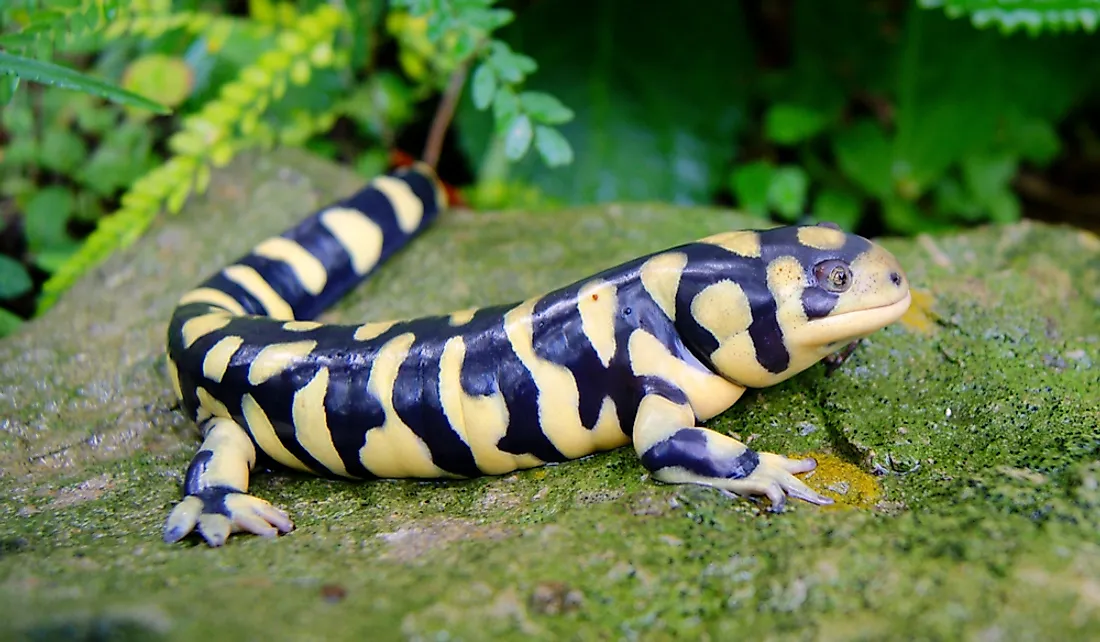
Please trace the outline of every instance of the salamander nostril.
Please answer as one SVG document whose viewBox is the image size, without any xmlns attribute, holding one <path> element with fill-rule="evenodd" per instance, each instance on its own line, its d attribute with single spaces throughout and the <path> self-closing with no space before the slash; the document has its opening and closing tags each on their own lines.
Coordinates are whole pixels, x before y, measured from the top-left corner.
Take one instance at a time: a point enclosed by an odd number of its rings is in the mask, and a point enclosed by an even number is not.
<svg viewBox="0 0 1100 642">
<path fill-rule="evenodd" d="M 890 272 L 890 278 L 891 282 L 896 286 L 900 286 L 902 282 L 901 275 L 897 272 Z"/>
</svg>

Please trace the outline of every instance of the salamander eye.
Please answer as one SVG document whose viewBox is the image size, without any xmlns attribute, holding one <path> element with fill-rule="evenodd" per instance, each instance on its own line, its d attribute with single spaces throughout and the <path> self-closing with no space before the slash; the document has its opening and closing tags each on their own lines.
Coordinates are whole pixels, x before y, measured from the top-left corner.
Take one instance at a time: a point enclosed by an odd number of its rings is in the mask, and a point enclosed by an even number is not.
<svg viewBox="0 0 1100 642">
<path fill-rule="evenodd" d="M 838 260 L 828 260 L 820 263 L 815 266 L 814 271 L 815 277 L 819 285 L 828 291 L 836 293 L 840 293 L 846 291 L 851 286 L 852 278 L 852 274 L 849 267 L 845 262 Z"/>
</svg>

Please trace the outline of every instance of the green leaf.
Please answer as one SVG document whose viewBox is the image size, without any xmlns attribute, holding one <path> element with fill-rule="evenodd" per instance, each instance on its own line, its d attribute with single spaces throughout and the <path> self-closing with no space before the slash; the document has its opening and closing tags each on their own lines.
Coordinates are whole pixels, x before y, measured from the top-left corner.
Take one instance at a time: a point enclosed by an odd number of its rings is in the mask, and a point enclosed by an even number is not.
<svg viewBox="0 0 1100 642">
<path fill-rule="evenodd" d="M 796 104 L 777 104 L 768 110 L 764 119 L 765 134 L 768 139 L 782 145 L 792 145 L 811 138 L 821 132 L 828 123 L 828 118 L 824 113 L 812 108 Z"/>
<path fill-rule="evenodd" d="M 76 123 L 83 132 L 94 134 L 100 134 L 109 133 L 117 126 L 119 118 L 119 110 L 111 108 L 98 108 L 90 104 L 85 107 L 76 111 Z M 81 95 L 67 92 L 72 98 Z"/>
<path fill-rule="evenodd" d="M 994 140 L 996 120 L 990 116 L 996 112 L 999 91 L 989 70 L 989 61 L 980 49 L 951 39 L 957 43 L 955 47 L 966 52 L 950 63 L 945 57 L 935 61 L 930 55 L 921 59 L 918 70 L 900 75 L 898 92 L 901 97 L 894 148 L 896 182 L 911 182 L 913 199 L 942 176 L 953 164 L 966 155 L 987 147 Z M 941 78 L 933 72 L 940 65 L 949 66 L 953 72 Z M 921 44 L 912 46 L 929 46 L 941 40 L 920 36 Z"/>
<path fill-rule="evenodd" d="M 79 242 L 71 241 L 67 243 L 36 254 L 34 261 L 36 266 L 51 274 L 57 272 L 80 248 Z"/>
<path fill-rule="evenodd" d="M 1006 189 L 992 195 L 986 202 L 989 214 L 993 222 L 998 223 L 1012 223 L 1021 219 L 1021 206 L 1019 200 L 1014 193 Z"/>
<path fill-rule="evenodd" d="M 76 174 L 78 180 L 100 196 L 109 197 L 130 185 L 148 171 L 158 162 L 158 158 L 152 154 L 153 132 L 139 121 L 128 121 L 112 129 L 104 136 L 88 161 Z"/>
<path fill-rule="evenodd" d="M 371 148 L 359 155 L 355 163 L 355 169 L 358 174 L 369 179 L 384 173 L 389 162 L 388 153 L 385 149 L 379 148 Z"/>
<path fill-rule="evenodd" d="M 1015 195 L 1011 192 L 1010 183 L 1017 171 L 1017 163 L 1015 158 L 1005 155 L 996 156 L 984 155 L 977 155 L 966 158 L 962 165 L 962 173 L 966 186 L 978 211 L 985 214 L 995 222 L 1004 223 L 1014 222 L 1020 218 L 1020 204 Z"/>
<path fill-rule="evenodd" d="M 519 102 L 517 97 L 511 89 L 502 86 L 497 92 L 493 102 L 493 116 L 496 122 L 494 127 L 498 130 L 503 131 L 514 119 L 519 111 Z"/>
<path fill-rule="evenodd" d="M 849 231 L 853 230 L 860 221 L 862 204 L 859 198 L 847 192 L 834 189 L 823 189 L 814 202 L 814 216 L 816 220 L 834 222 L 843 229 Z"/>
<path fill-rule="evenodd" d="M 980 203 L 987 204 L 998 198 L 1000 194 L 1008 189 L 1009 183 L 1016 173 L 1017 169 L 1016 159 L 1006 155 L 995 156 L 985 155 L 974 155 L 965 158 L 962 164 L 962 173 L 967 187 L 976 200 Z"/>
<path fill-rule="evenodd" d="M 31 290 L 33 286 L 32 280 L 26 269 L 21 263 L 6 255 L 0 253 L 0 300 L 11 299 L 21 296 Z"/>
<path fill-rule="evenodd" d="M 929 222 L 922 221 L 921 213 L 913 203 L 896 197 L 887 198 L 882 204 L 884 221 L 890 230 L 902 234 L 911 235 L 934 228 L 934 225 Z"/>
<path fill-rule="evenodd" d="M 545 92 L 525 91 L 518 96 L 522 107 L 535 121 L 550 125 L 562 124 L 572 120 L 575 114 L 555 97 Z"/>
<path fill-rule="evenodd" d="M 4 309 L 0 308 L 0 338 L 13 334 L 23 323 L 22 318 Z"/>
<path fill-rule="evenodd" d="M 520 114 L 514 118 L 508 128 L 504 138 L 504 150 L 506 157 L 512 160 L 517 160 L 525 155 L 531 144 L 533 137 L 533 132 L 531 120 L 526 114 Z"/>
<path fill-rule="evenodd" d="M 169 107 L 176 107 L 189 96 L 194 84 L 194 75 L 190 67 L 182 58 L 156 53 L 150 53 L 137 58 L 128 65 L 122 79 L 122 88 L 152 98 Z"/>
<path fill-rule="evenodd" d="M 16 76 L 5 76 L 0 78 L 0 106 L 6 106 L 10 104 L 16 93 L 20 82 L 20 78 Z"/>
<path fill-rule="evenodd" d="M 767 193 L 768 202 L 783 219 L 792 222 L 798 219 L 804 210 L 809 184 L 809 180 L 804 170 L 796 166 L 784 166 L 776 169 L 772 176 Z"/>
<path fill-rule="evenodd" d="M 464 16 L 468 24 L 482 31 L 490 32 L 510 22 L 514 19 L 514 13 L 507 9 L 494 8 L 496 9 L 467 10 Z"/>
<path fill-rule="evenodd" d="M 473 74 L 472 81 L 472 98 L 475 106 L 480 110 L 486 110 L 492 103 L 497 87 L 497 78 L 491 67 L 484 63 L 482 63 Z"/>
<path fill-rule="evenodd" d="M 731 174 L 730 186 L 738 207 L 743 210 L 759 216 L 765 216 L 768 211 L 768 195 L 775 169 L 771 164 L 763 161 L 756 161 L 737 166 Z"/>
<path fill-rule="evenodd" d="M 893 173 L 899 192 L 913 201 L 969 155 L 987 153 L 998 144 L 1002 134 L 998 129 L 1015 120 L 1041 118 L 1050 122 L 1062 119 L 1087 88 L 1080 78 L 1095 77 L 1097 67 L 1088 38 L 1063 37 L 1038 40 L 1020 34 L 1009 38 L 993 32 L 977 31 L 963 21 L 952 21 L 938 13 L 911 10 L 903 38 L 896 82 L 897 106 Z"/>
<path fill-rule="evenodd" d="M 1009 153 L 1017 154 L 1023 159 L 1041 167 L 1045 166 L 1055 159 L 1062 150 L 1062 142 L 1053 124 L 1048 120 L 1041 118 L 1027 118 L 1016 115 L 1007 120 L 1003 132 L 1003 144 Z"/>
<path fill-rule="evenodd" d="M 893 156 L 891 145 L 880 127 L 870 120 L 863 120 L 840 132 L 833 138 L 833 148 L 838 164 L 844 173 L 870 194 L 881 199 L 889 197 L 893 190 L 892 168 Z"/>
<path fill-rule="evenodd" d="M 501 80 L 507 83 L 518 83 L 523 81 L 526 76 L 536 71 L 538 66 L 534 59 L 527 55 L 516 53 L 505 43 L 495 39 L 492 44 L 491 53 L 487 61 L 494 69 Z"/>
<path fill-rule="evenodd" d="M 944 215 L 970 222 L 980 221 L 984 214 L 982 208 L 977 204 L 972 196 L 954 176 L 947 176 L 936 185 L 933 192 L 934 198 L 934 211 Z"/>
<path fill-rule="evenodd" d="M 25 207 L 25 232 L 31 252 L 37 253 L 71 243 L 66 227 L 69 219 L 73 215 L 74 203 L 73 195 L 68 189 L 58 186 L 51 186 L 43 189 L 34 195 Z"/>
<path fill-rule="evenodd" d="M 43 167 L 64 174 L 69 174 L 86 161 L 87 152 L 83 139 L 71 130 L 58 127 L 52 127 L 44 131 L 40 149 L 40 160 Z"/>
<path fill-rule="evenodd" d="M 413 115 L 413 98 L 411 88 L 396 74 L 380 71 L 370 75 L 365 82 L 341 103 L 340 109 L 356 122 L 363 132 L 375 138 L 385 140 L 398 128 L 405 124 Z"/>
<path fill-rule="evenodd" d="M 538 71 L 530 76 L 519 91 L 542 92 L 553 96 L 574 113 L 573 119 L 557 128 L 574 149 L 574 162 L 550 171 L 534 153 L 508 168 L 509 181 L 530 185 L 561 204 L 635 200 L 656 200 L 683 203 L 708 203 L 728 178 L 727 160 L 737 153 L 736 141 L 748 122 L 748 97 L 754 73 L 754 57 L 739 4 L 720 0 L 700 0 L 687 11 L 675 3 L 646 3 L 644 10 L 628 0 L 607 0 L 596 4 L 582 0 L 558 0 L 551 3 L 530 3 L 498 36 L 538 60 Z M 462 100 L 456 116 L 456 132 L 463 150 L 487 180 L 495 169 L 490 143 L 496 120 L 478 110 L 471 99 Z M 494 111 L 503 90 L 498 88 Z"/>
<path fill-rule="evenodd" d="M 573 160 L 573 151 L 571 146 L 562 134 L 553 128 L 539 125 L 535 129 L 535 146 L 548 167 L 558 167 L 570 164 Z"/>
<path fill-rule="evenodd" d="M 477 48 L 478 42 L 477 36 L 472 32 L 465 30 L 458 31 L 457 37 L 449 53 L 452 58 L 458 60 L 465 60 L 473 54 Z"/>
<path fill-rule="evenodd" d="M 160 114 L 172 113 L 169 108 L 153 101 L 93 77 L 62 66 L 0 51 L 0 74 L 14 75 L 25 80 L 89 93 L 119 104 L 148 110 Z"/>
</svg>

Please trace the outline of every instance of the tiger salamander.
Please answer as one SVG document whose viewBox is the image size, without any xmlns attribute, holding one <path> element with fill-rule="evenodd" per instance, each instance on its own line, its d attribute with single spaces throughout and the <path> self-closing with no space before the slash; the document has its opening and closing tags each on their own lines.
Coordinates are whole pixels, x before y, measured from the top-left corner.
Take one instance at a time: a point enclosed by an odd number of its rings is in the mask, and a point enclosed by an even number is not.
<svg viewBox="0 0 1100 642">
<path fill-rule="evenodd" d="M 310 320 L 366 277 L 428 225 L 446 205 L 446 194 L 431 168 L 419 163 L 373 179 L 362 191 L 318 211 L 281 235 L 265 240 L 181 298 L 167 330 L 168 370 L 181 407 L 200 427 L 203 440 L 185 475 L 184 498 L 167 518 L 163 539 L 173 543 L 196 529 L 210 546 L 222 545 L 234 531 L 270 536 L 293 529 L 289 515 L 247 492 L 250 472 L 257 464 L 282 466 L 336 478 L 463 478 L 502 474 L 631 444 L 651 477 L 663 482 L 705 484 L 743 496 L 766 496 L 778 512 L 788 496 L 818 504 L 831 503 L 794 476 L 815 469 L 815 461 L 756 451 L 735 439 L 699 425 L 733 405 L 746 390 L 781 383 L 842 347 L 897 320 L 910 305 L 909 284 L 896 259 L 881 246 L 828 225 L 727 232 L 637 258 L 528 301 L 407 320 L 348 325 L 321 324 Z"/>
</svg>

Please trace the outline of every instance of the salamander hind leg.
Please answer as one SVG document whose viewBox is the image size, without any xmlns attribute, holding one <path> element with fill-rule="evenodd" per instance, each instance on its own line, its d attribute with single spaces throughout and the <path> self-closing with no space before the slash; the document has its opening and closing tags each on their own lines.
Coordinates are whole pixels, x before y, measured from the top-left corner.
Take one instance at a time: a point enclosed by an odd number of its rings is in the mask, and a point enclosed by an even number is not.
<svg viewBox="0 0 1100 642">
<path fill-rule="evenodd" d="M 256 455 L 254 446 L 244 430 L 232 420 L 214 417 L 203 424 L 205 436 L 202 446 L 189 465 L 184 485 L 185 498 L 172 510 L 165 524 L 164 540 L 169 543 L 178 541 L 197 528 L 198 532 L 210 546 L 222 546 L 232 532 L 246 532 L 268 537 L 293 530 L 293 525 L 287 514 L 263 500 L 247 494 L 249 472 L 254 464 Z"/>
<path fill-rule="evenodd" d="M 690 483 L 711 486 L 743 496 L 767 496 L 774 512 L 782 512 L 788 496 L 819 505 L 830 505 L 833 500 L 816 492 L 795 476 L 813 470 L 817 465 L 813 459 L 790 459 L 777 454 L 757 452 L 735 439 L 708 429 L 695 427 L 695 416 L 688 403 L 679 403 L 657 395 L 648 395 L 641 403 L 635 425 L 633 441 L 643 464 L 658 480 L 668 483 Z"/>
</svg>

